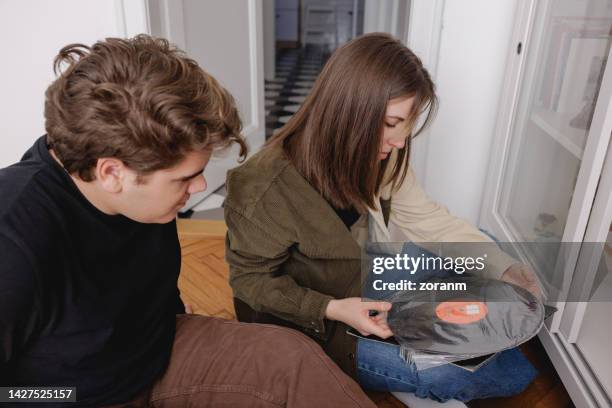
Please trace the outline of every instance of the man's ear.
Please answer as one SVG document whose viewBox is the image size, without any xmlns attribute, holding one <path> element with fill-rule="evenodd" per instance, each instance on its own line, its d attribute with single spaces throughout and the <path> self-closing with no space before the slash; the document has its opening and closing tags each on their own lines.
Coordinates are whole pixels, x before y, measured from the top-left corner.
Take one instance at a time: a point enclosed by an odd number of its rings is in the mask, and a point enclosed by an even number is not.
<svg viewBox="0 0 612 408">
<path fill-rule="evenodd" d="M 96 178 L 104 190 L 110 193 L 120 193 L 123 189 L 123 184 L 126 179 L 128 169 L 122 161 L 115 158 L 101 158 L 97 160 L 95 172 Z"/>
</svg>

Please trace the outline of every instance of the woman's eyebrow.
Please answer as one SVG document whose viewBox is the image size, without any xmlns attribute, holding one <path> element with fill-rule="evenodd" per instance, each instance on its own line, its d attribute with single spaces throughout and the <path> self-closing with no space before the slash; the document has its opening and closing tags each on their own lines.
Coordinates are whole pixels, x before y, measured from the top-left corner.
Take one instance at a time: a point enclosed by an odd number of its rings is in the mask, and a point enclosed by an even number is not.
<svg viewBox="0 0 612 408">
<path fill-rule="evenodd" d="M 400 121 L 400 122 L 405 120 L 406 119 L 400 116 L 388 115 L 386 116 L 387 118 L 396 119 Z"/>
</svg>

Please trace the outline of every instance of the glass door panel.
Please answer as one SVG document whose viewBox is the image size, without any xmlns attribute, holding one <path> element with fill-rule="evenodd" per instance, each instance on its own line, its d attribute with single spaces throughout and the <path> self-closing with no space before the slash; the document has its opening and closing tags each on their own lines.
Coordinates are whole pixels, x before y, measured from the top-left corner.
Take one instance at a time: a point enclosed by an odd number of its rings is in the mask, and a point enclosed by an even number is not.
<svg viewBox="0 0 612 408">
<path fill-rule="evenodd" d="M 558 243 L 562 241 L 587 138 L 611 43 L 612 15 L 612 0 L 550 0 L 537 2 L 536 16 L 529 44 L 525 47 L 527 51 L 517 110 L 504 169 L 498 211 L 516 241 L 531 243 L 525 246 L 526 254 L 535 265 L 550 262 L 550 243 Z"/>
</svg>

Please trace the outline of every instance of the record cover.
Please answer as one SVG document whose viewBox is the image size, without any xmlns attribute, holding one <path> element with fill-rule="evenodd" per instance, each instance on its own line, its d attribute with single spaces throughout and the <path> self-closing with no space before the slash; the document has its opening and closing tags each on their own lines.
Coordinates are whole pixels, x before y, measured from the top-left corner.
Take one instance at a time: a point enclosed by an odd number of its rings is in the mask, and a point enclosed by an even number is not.
<svg viewBox="0 0 612 408">
<path fill-rule="evenodd" d="M 454 277 L 432 280 L 431 283 L 441 283 L 464 282 L 466 290 L 406 291 L 397 293 L 389 300 L 394 303 L 388 317 L 388 323 L 399 344 L 409 352 L 445 356 L 455 360 L 486 355 L 515 347 L 535 336 L 542 327 L 545 312 L 543 304 L 525 289 L 503 281 L 473 277 Z"/>
</svg>

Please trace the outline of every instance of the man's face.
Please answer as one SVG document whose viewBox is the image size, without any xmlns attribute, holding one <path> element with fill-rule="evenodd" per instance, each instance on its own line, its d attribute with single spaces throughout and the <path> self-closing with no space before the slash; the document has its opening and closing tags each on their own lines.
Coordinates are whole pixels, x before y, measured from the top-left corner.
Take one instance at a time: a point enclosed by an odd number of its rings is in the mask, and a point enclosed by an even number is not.
<svg viewBox="0 0 612 408">
<path fill-rule="evenodd" d="M 120 199 L 115 205 L 119 213 L 133 220 L 144 223 L 166 223 L 173 220 L 192 194 L 206 190 L 206 181 L 202 173 L 210 159 L 212 151 L 207 149 L 203 151 L 196 151 L 188 153 L 184 159 L 176 165 L 168 169 L 159 170 L 147 175 L 138 178 L 135 172 L 129 171 L 124 181 Z"/>
</svg>

